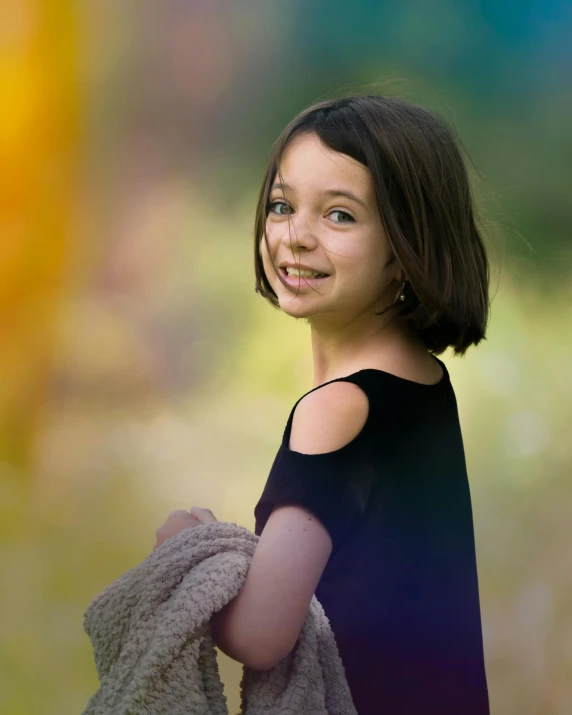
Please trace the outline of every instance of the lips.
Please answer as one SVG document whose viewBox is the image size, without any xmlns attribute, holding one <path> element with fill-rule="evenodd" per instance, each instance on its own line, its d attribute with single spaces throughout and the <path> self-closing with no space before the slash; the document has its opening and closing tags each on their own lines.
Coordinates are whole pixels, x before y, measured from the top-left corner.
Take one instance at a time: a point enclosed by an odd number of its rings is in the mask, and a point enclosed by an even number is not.
<svg viewBox="0 0 572 715">
<path fill-rule="evenodd" d="M 316 273 L 322 274 L 326 276 L 330 275 L 325 272 L 314 269 L 313 267 L 302 264 L 289 264 L 291 263 L 280 263 L 279 268 L 284 271 L 288 268 L 300 269 L 301 270 L 307 270 Z"/>
<path fill-rule="evenodd" d="M 281 266 L 280 270 L 287 284 L 295 288 L 303 289 L 309 286 L 323 282 L 329 278 L 329 274 L 322 277 L 312 277 L 304 275 L 288 275 L 285 268 Z"/>
<path fill-rule="evenodd" d="M 306 271 L 310 271 L 313 273 L 317 273 L 323 276 L 330 275 L 324 271 L 318 271 L 317 269 L 310 266 L 298 265 L 293 265 L 290 263 L 281 263 L 279 266 L 280 270 L 285 271 L 289 268 L 296 270 Z"/>
</svg>

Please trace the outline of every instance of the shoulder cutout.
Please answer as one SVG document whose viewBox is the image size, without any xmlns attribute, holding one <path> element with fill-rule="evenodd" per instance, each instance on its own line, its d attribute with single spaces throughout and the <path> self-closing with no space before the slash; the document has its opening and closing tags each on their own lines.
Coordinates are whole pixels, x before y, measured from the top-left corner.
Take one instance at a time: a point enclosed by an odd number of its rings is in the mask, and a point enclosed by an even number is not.
<svg viewBox="0 0 572 715">
<path fill-rule="evenodd" d="M 364 391 L 355 383 L 339 381 L 327 384 L 308 394 L 297 404 L 292 421 L 289 450 L 309 454 L 319 454 L 335 451 L 349 443 L 360 433 L 366 422 L 369 410 L 369 401 Z"/>
</svg>

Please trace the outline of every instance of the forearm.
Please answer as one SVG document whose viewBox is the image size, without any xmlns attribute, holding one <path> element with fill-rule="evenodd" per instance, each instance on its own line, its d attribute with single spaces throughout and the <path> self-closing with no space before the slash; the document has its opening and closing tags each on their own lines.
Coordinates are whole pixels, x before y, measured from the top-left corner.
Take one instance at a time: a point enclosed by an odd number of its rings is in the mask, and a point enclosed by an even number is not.
<svg viewBox="0 0 572 715">
<path fill-rule="evenodd" d="M 213 614 L 211 621 L 211 635 L 217 648 L 230 658 L 251 669 L 258 670 L 265 670 L 255 655 L 256 649 L 251 641 L 252 631 L 246 632 L 241 628 L 241 607 L 241 592 L 235 598 L 219 611 Z"/>
<path fill-rule="evenodd" d="M 227 656 L 234 660 L 244 664 L 236 649 L 231 641 L 230 622 L 230 618 L 232 614 L 232 608 L 236 599 L 233 600 L 220 610 L 214 613 L 211 619 L 211 635 L 216 647 L 220 649 Z"/>
</svg>

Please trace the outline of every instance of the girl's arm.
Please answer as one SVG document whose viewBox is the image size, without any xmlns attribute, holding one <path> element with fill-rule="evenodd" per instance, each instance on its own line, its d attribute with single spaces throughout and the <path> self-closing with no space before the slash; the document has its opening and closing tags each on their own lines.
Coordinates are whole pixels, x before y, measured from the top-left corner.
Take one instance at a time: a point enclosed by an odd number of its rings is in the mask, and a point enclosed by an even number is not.
<svg viewBox="0 0 572 715">
<path fill-rule="evenodd" d="M 211 619 L 213 641 L 225 654 L 252 669 L 269 670 L 289 654 L 297 642 L 313 596 L 332 552 L 332 542 L 329 532 L 317 517 L 299 504 L 281 503 L 275 507 L 268 519 L 259 540 L 243 587 L 237 596 Z M 361 390 L 351 383 L 330 383 L 306 396 L 299 403 L 294 414 L 289 449 L 308 454 L 337 450 L 354 438 L 366 421 L 368 409 L 367 398 Z"/>
</svg>

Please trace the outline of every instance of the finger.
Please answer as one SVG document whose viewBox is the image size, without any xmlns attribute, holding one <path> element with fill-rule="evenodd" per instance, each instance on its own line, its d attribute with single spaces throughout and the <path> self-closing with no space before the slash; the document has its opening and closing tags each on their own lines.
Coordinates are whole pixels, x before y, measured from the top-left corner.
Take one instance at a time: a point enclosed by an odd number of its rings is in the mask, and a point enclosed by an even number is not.
<svg viewBox="0 0 572 715">
<path fill-rule="evenodd" d="M 176 511 L 172 511 L 169 515 L 169 518 L 174 518 L 174 519 L 182 517 L 188 517 L 189 513 L 188 511 L 182 510 L 174 510 Z"/>
<path fill-rule="evenodd" d="M 202 523 L 206 521 L 210 521 L 214 516 L 214 515 L 210 509 L 203 509 L 203 507 L 197 506 L 191 506 L 191 515 L 198 521 Z"/>
<path fill-rule="evenodd" d="M 200 523 L 204 524 L 211 523 L 217 520 L 213 513 L 210 509 L 192 506 L 190 512 Z"/>
<path fill-rule="evenodd" d="M 190 510 L 190 513 L 205 513 L 209 515 L 214 516 L 213 512 L 210 509 L 201 507 L 193 506 L 192 506 Z"/>
</svg>

